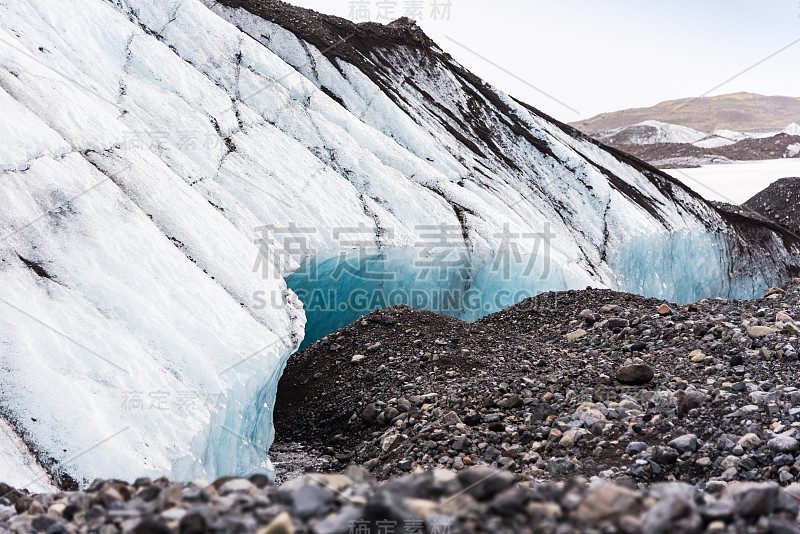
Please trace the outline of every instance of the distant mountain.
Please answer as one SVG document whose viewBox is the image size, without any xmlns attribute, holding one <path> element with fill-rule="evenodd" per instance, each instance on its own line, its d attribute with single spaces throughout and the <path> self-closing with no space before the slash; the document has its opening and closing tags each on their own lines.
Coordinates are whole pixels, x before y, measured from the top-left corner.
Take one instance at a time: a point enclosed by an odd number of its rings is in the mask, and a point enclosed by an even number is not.
<svg viewBox="0 0 800 534">
<path fill-rule="evenodd" d="M 595 138 L 609 144 L 625 144 L 648 145 L 666 143 L 674 143 L 691 144 L 699 142 L 708 138 L 709 134 L 691 128 L 653 120 L 648 120 L 637 124 L 594 134 Z"/>
<path fill-rule="evenodd" d="M 800 98 L 783 96 L 765 96 L 751 93 L 742 92 L 733 94 L 700 98 L 688 98 L 666 101 L 647 108 L 637 108 L 601 114 L 588 119 L 570 124 L 587 134 L 591 135 L 633 125 L 649 120 L 654 120 L 682 126 L 705 132 L 712 132 L 716 130 L 732 130 L 742 132 L 767 132 L 780 131 L 793 122 L 800 123 Z"/>
<path fill-rule="evenodd" d="M 635 156 L 657 167 L 664 168 L 685 167 L 742 161 L 764 160 L 800 157 L 800 126 L 796 123 L 792 123 L 781 131 L 762 133 L 743 132 L 730 130 L 716 130 L 712 132 L 705 132 L 684 126 L 653 120 L 647 120 L 636 124 L 593 134 L 594 138 L 622 151 Z"/>
</svg>

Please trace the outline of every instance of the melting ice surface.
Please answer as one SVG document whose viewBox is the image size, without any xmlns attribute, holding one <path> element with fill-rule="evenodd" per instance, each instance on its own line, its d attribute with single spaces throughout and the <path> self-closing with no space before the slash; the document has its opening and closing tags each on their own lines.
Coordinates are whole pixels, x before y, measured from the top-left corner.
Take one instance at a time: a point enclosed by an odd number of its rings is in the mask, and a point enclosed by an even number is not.
<svg viewBox="0 0 800 534">
<path fill-rule="evenodd" d="M 287 286 L 295 291 L 303 304 L 307 319 L 305 337 L 301 349 L 377 309 L 401 304 L 472 321 L 544 292 L 580 288 L 568 282 L 562 265 L 551 263 L 548 246 L 544 245 L 538 254 L 522 254 L 515 250 L 472 254 L 463 249 L 451 249 L 446 253 L 432 257 L 419 247 L 355 251 L 328 257 L 307 258 L 296 271 L 286 278 Z M 716 236 L 683 231 L 649 238 L 639 238 L 618 252 L 610 252 L 608 260 L 617 276 L 611 285 L 588 283 L 593 287 L 606 287 L 683 304 L 707 298 L 749 299 L 760 296 L 769 285 L 762 272 L 735 278 L 728 270 L 730 252 L 725 241 Z"/>
<path fill-rule="evenodd" d="M 393 248 L 377 252 L 353 252 L 326 258 L 310 258 L 297 271 L 286 278 L 287 286 L 295 291 L 304 305 L 307 323 L 303 348 L 330 333 L 377 309 L 402 304 L 471 321 L 548 290 L 566 289 L 566 284 L 558 269 L 541 255 L 489 254 L 470 256 L 463 250 L 453 250 L 451 255 L 421 258 L 419 248 Z"/>
</svg>

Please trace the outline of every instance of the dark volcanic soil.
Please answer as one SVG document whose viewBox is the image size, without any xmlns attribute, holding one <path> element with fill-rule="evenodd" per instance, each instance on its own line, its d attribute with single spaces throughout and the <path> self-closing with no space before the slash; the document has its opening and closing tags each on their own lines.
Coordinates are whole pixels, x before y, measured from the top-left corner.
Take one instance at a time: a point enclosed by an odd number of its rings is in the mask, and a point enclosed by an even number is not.
<svg viewBox="0 0 800 534">
<path fill-rule="evenodd" d="M 750 209 L 743 205 L 736 205 L 725 202 L 712 200 L 708 202 L 715 207 L 720 212 L 724 214 L 728 214 L 737 216 L 741 216 L 771 224 L 774 224 L 768 218 L 761 214 Z"/>
<path fill-rule="evenodd" d="M 445 467 L 460 470 L 466 466 L 486 464 L 507 469 L 535 479 L 562 479 L 575 474 L 648 482 L 677 479 L 693 482 L 775 479 L 787 484 L 800 474 L 794 454 L 800 453 L 800 374 L 798 328 L 793 321 L 800 318 L 799 280 L 759 300 L 738 302 L 709 299 L 683 307 L 603 289 L 544 294 L 472 323 L 400 306 L 373 313 L 292 357 L 280 382 L 275 417 L 277 439 L 298 441 L 337 457 L 342 467 L 351 463 L 362 465 L 381 478 L 419 468 Z"/>
<path fill-rule="evenodd" d="M 786 178 L 778 180 L 743 204 L 745 208 L 763 215 L 766 219 L 779 224 L 796 233 L 800 233 L 800 177 Z"/>
</svg>

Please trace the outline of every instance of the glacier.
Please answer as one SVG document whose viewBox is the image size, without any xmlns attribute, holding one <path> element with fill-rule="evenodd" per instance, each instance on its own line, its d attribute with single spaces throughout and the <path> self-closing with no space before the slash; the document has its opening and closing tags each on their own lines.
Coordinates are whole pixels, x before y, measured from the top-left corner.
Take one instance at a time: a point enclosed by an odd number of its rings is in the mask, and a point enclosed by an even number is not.
<svg viewBox="0 0 800 534">
<path fill-rule="evenodd" d="M 543 291 L 591 286 L 627 290 L 681 302 L 707 297 L 750 297 L 798 272 L 798 240 L 779 228 L 718 210 L 677 180 L 589 138 L 488 85 L 459 65 L 407 18 L 388 25 L 356 24 L 273 1 L 155 0 L 18 0 L 0 3 L 0 284 L 0 408 L 3 440 L 15 440 L 14 459 L 0 463 L 0 475 L 22 486 L 85 484 L 96 477 L 170 476 L 182 480 L 271 471 L 268 450 L 273 440 L 272 411 L 278 379 L 289 356 L 302 345 L 383 304 L 409 303 L 471 319 Z"/>
<path fill-rule="evenodd" d="M 613 129 L 598 135 L 598 139 L 608 142 L 647 145 L 645 144 L 679 143 L 701 145 L 697 144 L 706 139 L 709 134 L 688 127 L 655 120 L 646 120 L 629 126 Z"/>
</svg>

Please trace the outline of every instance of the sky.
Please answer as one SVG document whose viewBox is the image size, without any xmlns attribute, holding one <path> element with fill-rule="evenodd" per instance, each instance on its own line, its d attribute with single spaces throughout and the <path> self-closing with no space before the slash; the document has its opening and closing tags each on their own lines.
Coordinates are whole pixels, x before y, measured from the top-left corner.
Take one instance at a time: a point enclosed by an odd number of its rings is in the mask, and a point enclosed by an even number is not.
<svg viewBox="0 0 800 534">
<path fill-rule="evenodd" d="M 464 66 L 494 86 L 567 123 L 609 111 L 654 105 L 665 100 L 742 92 L 800 97 L 800 0 L 673 0 L 669 2 L 642 0 L 291 0 L 289 3 L 360 22 L 368 20 L 383 22 L 409 14 L 437 44 Z"/>
</svg>

